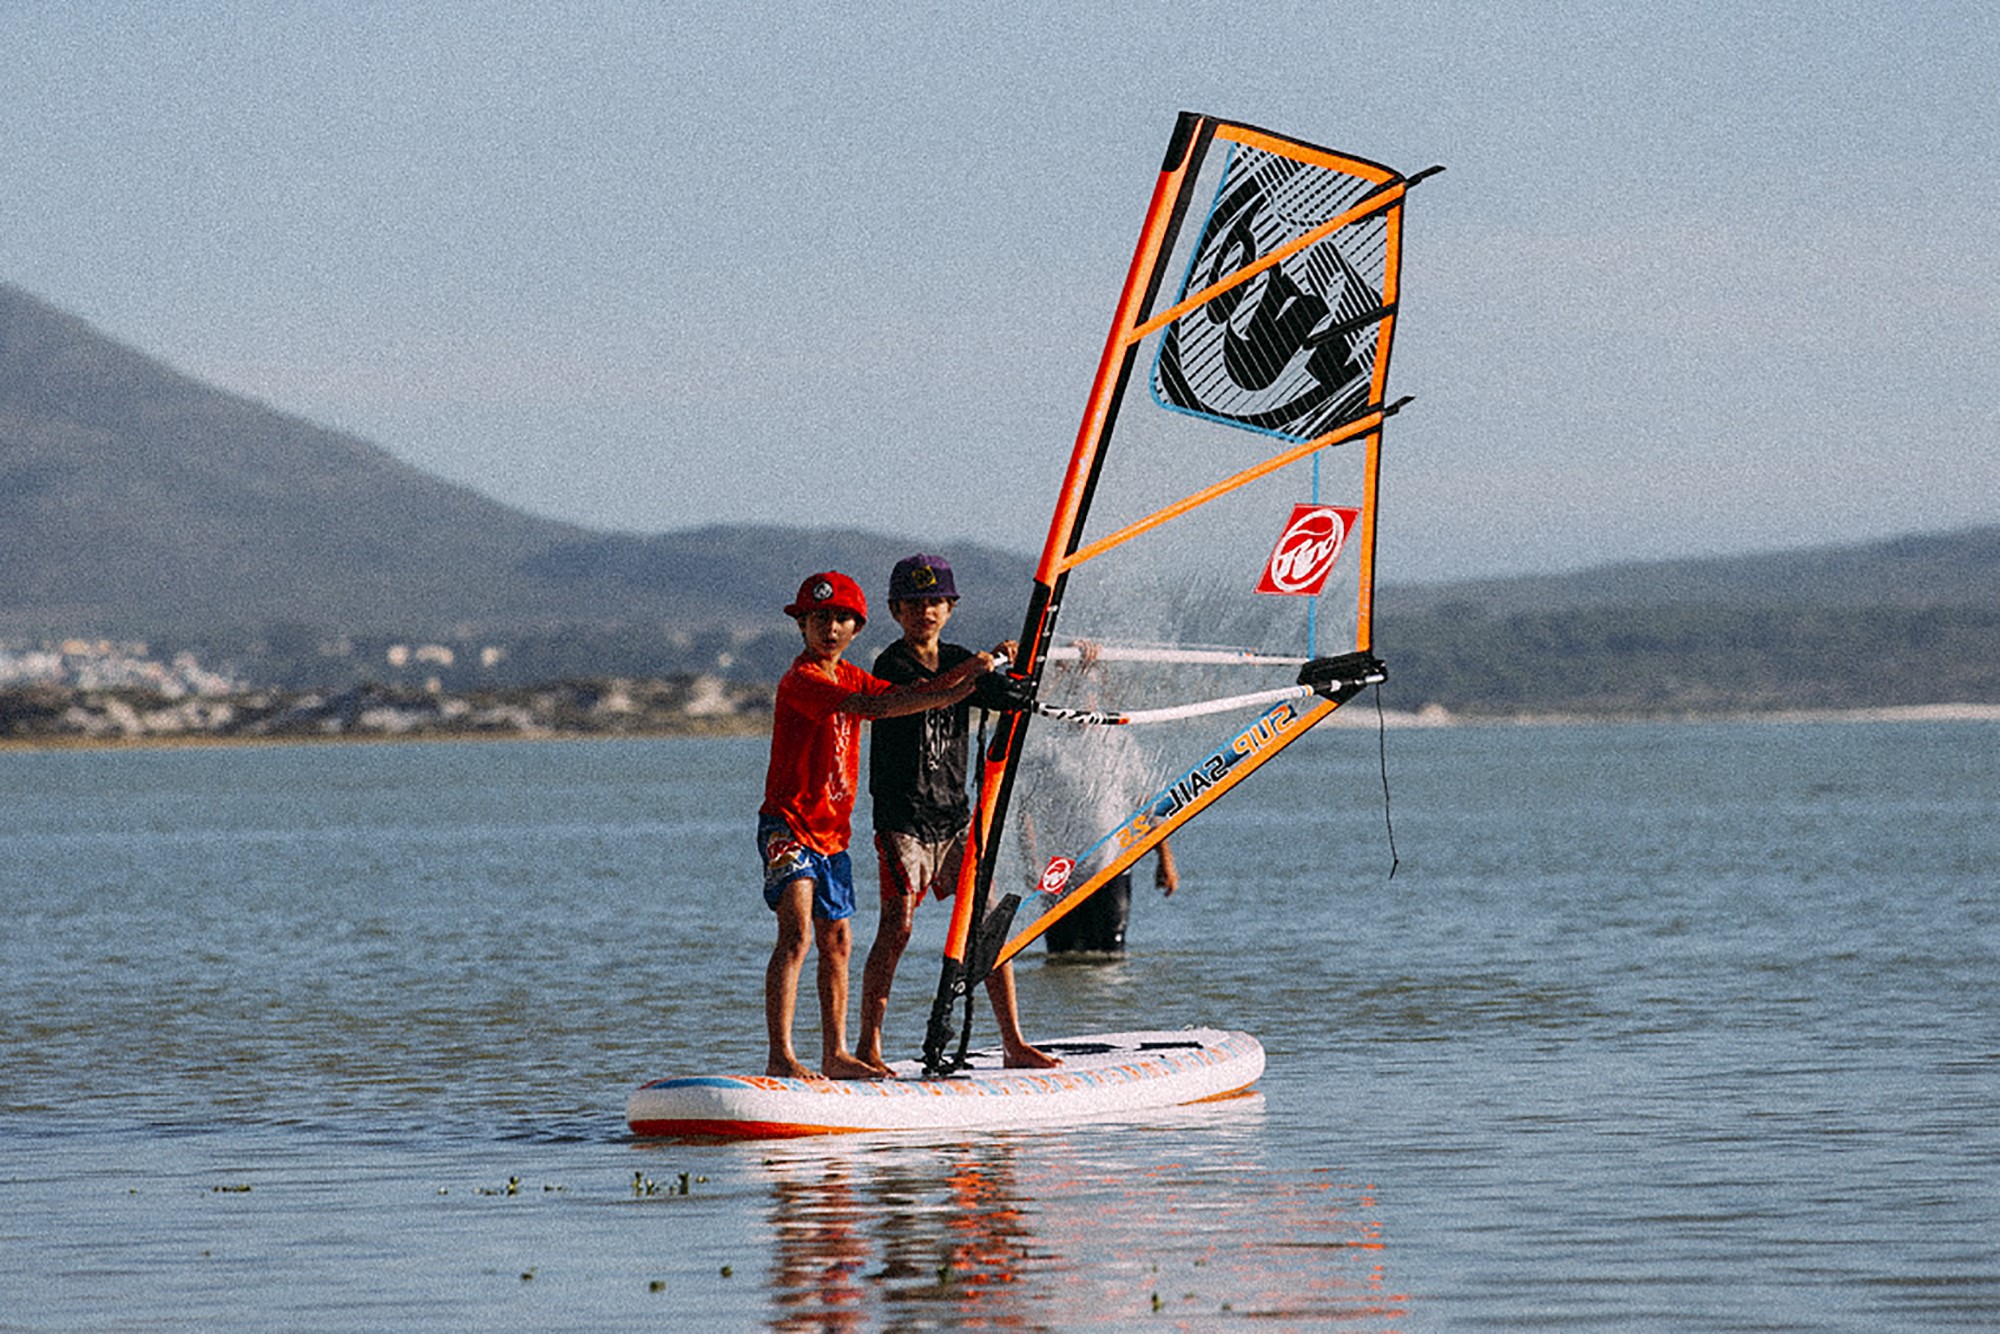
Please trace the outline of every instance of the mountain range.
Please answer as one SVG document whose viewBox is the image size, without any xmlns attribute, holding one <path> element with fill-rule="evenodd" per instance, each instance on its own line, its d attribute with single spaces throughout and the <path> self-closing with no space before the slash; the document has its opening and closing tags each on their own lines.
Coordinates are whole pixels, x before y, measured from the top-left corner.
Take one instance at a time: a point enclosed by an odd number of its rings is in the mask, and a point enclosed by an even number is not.
<svg viewBox="0 0 2000 1334">
<path fill-rule="evenodd" d="M 886 573 L 910 541 L 865 532 L 736 525 L 648 536 L 599 532 L 526 514 L 404 464 L 376 445 L 198 382 L 15 287 L 0 284 L 0 638 L 106 637 L 209 647 L 214 651 L 278 653 L 339 638 L 529 642 L 623 653 L 689 638 L 755 642 L 776 632 L 787 661 L 797 639 L 780 613 L 804 574 L 821 567 Z M 1024 556 L 977 544 L 953 543 L 948 551 L 964 593 L 1006 589 L 1008 610 L 965 615 L 963 633 L 993 640 L 1018 632 L 1017 597 L 1032 566 Z"/>
<path fill-rule="evenodd" d="M 0 284 L 0 641 L 110 638 L 197 649 L 262 680 L 329 685 L 382 674 L 386 645 L 431 640 L 456 645 L 495 679 L 702 671 L 771 679 L 796 650 L 796 635 L 778 612 L 807 570 L 836 567 L 881 579 L 911 541 L 862 531 L 737 524 L 647 536 L 602 532 L 529 515 L 404 464 L 376 445 L 197 381 L 16 287 Z M 2000 526 L 1844 547 L 1715 559 L 1623 564 L 1572 574 L 1382 588 L 1377 626 L 1394 627 L 1396 679 L 1418 701 L 1503 710 L 1600 705 L 1641 712 L 1677 697 L 1688 708 L 1876 699 L 1885 674 L 1899 699 L 2000 699 Z M 969 643 L 1013 636 L 1032 561 L 1000 548 L 954 541 L 945 545 L 967 598 L 953 634 Z M 1677 696 L 1661 682 L 1699 678 Z"/>
</svg>

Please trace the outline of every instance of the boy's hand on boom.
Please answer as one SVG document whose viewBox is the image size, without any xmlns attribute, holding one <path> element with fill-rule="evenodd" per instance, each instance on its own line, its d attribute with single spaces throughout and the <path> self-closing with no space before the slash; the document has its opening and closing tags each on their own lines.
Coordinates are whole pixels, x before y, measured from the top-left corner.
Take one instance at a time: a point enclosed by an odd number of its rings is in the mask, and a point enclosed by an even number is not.
<svg viewBox="0 0 2000 1334">
<path fill-rule="evenodd" d="M 956 704 L 971 695 L 979 678 L 994 670 L 994 654 L 974 653 L 954 668 L 925 682 L 902 686 L 883 694 L 854 693 L 842 705 L 842 711 L 867 719 L 875 719 L 902 716 Z"/>
</svg>

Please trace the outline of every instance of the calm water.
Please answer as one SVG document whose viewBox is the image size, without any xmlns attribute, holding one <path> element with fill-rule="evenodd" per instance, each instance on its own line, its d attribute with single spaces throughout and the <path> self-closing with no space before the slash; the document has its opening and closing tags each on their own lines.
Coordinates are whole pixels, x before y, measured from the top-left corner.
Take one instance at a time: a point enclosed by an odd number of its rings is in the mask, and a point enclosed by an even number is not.
<svg viewBox="0 0 2000 1334">
<path fill-rule="evenodd" d="M 1103 968 L 1022 963 L 1020 983 L 1030 1034 L 1213 1023 L 1257 1032 L 1271 1055 L 1260 1096 L 1133 1127 L 735 1147 L 636 1143 L 621 1124 L 625 1093 L 656 1074 L 761 1064 L 761 976 L 773 929 L 755 885 L 749 830 L 765 752 L 761 740 L 0 753 L 0 1329 L 1089 1327 L 1728 1330 L 1996 1327 L 2000 1303 L 2000 726 L 1969 724 L 1701 725 L 1399 731 L 1388 736 L 1398 871 L 1392 880 L 1374 733 L 1316 733 L 1180 843 L 1183 893 L 1135 904 L 1132 958 Z M 891 1018 L 902 1055 L 918 1047 L 944 912 L 926 908 Z"/>
</svg>

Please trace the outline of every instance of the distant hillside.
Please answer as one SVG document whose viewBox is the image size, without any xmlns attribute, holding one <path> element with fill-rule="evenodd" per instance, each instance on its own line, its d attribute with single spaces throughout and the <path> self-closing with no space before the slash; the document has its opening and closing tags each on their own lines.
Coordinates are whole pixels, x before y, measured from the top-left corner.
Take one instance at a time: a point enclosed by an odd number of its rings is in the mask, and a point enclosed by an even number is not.
<svg viewBox="0 0 2000 1334">
<path fill-rule="evenodd" d="M 720 525 L 651 536 L 592 535 L 553 544 L 521 564 L 519 572 L 552 586 L 588 590 L 675 590 L 678 615 L 691 625 L 724 626 L 739 633 L 765 631 L 806 574 L 825 567 L 847 571 L 861 581 L 875 625 L 892 634 L 886 604 L 888 574 L 895 561 L 926 547 L 920 542 L 852 529 L 814 530 L 774 525 Z M 973 641 L 1018 636 L 1034 565 L 1027 558 L 987 546 L 954 542 L 937 545 L 950 562 L 963 599 L 952 632 Z"/>
<path fill-rule="evenodd" d="M 1571 574 L 1386 587 L 1382 604 L 1393 612 L 1424 614 L 1453 611 L 1485 615 L 1705 604 L 1740 607 L 1918 607 L 1972 605 L 2000 606 L 2000 525 L 1938 534 L 1915 534 L 1872 543 L 1728 557 L 1608 565 Z"/>
<path fill-rule="evenodd" d="M 1709 560 L 1620 565 L 1564 576 L 1383 589 L 1378 598 L 1377 639 L 1392 668 L 1389 694 L 1399 706 L 1437 705 L 1463 716 L 1514 716 L 1524 713 L 1649 716 L 1954 703 L 2000 704 L 2000 527 L 1893 539 L 1868 545 Z"/>
<path fill-rule="evenodd" d="M 493 578 L 580 530 L 527 516 L 408 467 L 372 445 L 197 383 L 12 287 L 0 291 L 0 628 L 155 634 L 296 619 L 355 627 L 560 614 L 562 602 L 533 581 L 504 583 Z"/>
<path fill-rule="evenodd" d="M 199 383 L 18 289 L 0 284 L 0 635 L 134 637 L 309 659 L 320 642 L 345 636 L 521 642 L 512 662 L 591 648 L 627 653 L 695 634 L 728 641 L 790 629 L 776 613 L 810 569 L 838 564 L 876 586 L 912 539 L 772 527 L 713 529 L 646 538 L 605 534 L 529 516 L 407 466 L 376 446 Z M 981 610 L 1010 608 L 991 623 L 1014 634 L 1029 572 L 1022 558 L 961 544 L 950 550 Z"/>
<path fill-rule="evenodd" d="M 408 467 L 374 445 L 198 383 L 17 289 L 0 285 L 0 639 L 144 639 L 155 656 L 183 649 L 242 680 L 299 688 L 428 683 L 459 690 L 570 678 L 716 673 L 744 682 L 773 681 L 798 646 L 779 610 L 810 570 L 842 567 L 879 600 L 890 565 L 932 538 L 736 524 L 646 537 L 603 533 L 532 517 Z M 1387 697 L 1396 707 L 1440 706 L 1471 717 L 1557 712 L 1620 715 L 1933 702 L 2000 703 L 2000 526 L 1856 546 L 1728 558 L 1618 565 L 1574 574 L 1380 589 L 1376 645 L 1391 666 Z M 1024 556 L 967 543 L 944 542 L 966 598 L 952 631 L 964 643 L 986 643 L 1018 634 L 1032 565 Z M 860 645 L 864 656 L 894 635 L 882 606 Z"/>
</svg>

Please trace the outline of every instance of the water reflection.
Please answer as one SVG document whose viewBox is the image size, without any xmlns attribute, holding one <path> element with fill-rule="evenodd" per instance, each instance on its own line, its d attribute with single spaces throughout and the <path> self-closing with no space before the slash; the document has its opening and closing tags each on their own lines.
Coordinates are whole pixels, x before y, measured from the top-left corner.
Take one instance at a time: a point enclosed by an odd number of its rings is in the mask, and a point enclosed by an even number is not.
<svg viewBox="0 0 2000 1334">
<path fill-rule="evenodd" d="M 1408 1299 L 1390 1283 L 1388 1243 L 1377 1190 L 1328 1170 L 1284 1172 L 1264 1161 L 1261 1097 L 1182 1112 L 1175 1123 L 1000 1135 L 956 1143 L 842 1137 L 795 1141 L 749 1149 L 768 1188 L 770 1328 L 783 1331 L 958 1327 L 1055 1328 L 1119 1326 L 1140 1319 L 1195 1325 L 1230 1316 L 1339 1324 L 1355 1330 L 1394 1330 L 1408 1319 Z"/>
<path fill-rule="evenodd" d="M 1017 1174 L 1019 1146 L 1005 1141 L 912 1150 L 864 1146 L 842 1139 L 788 1145 L 763 1163 L 771 1191 L 773 1329 L 789 1331 L 859 1329 L 936 1320 L 940 1304 L 978 1314 L 980 1323 L 1005 1329 L 1035 1324 L 1021 1303 L 1019 1282 L 1032 1250 Z"/>
</svg>

